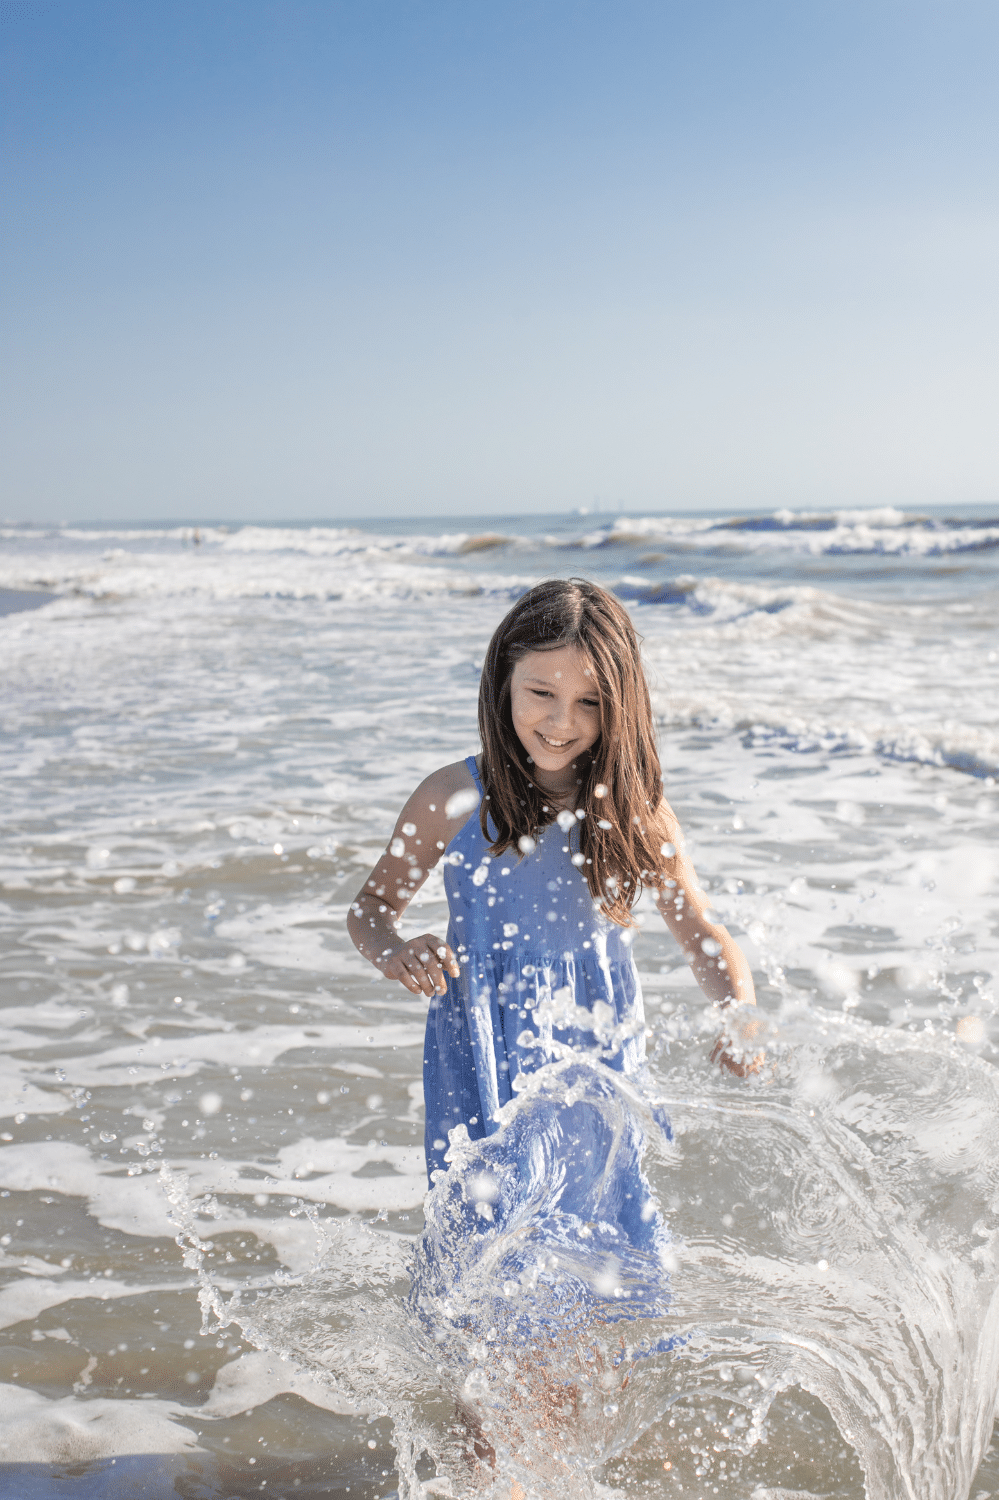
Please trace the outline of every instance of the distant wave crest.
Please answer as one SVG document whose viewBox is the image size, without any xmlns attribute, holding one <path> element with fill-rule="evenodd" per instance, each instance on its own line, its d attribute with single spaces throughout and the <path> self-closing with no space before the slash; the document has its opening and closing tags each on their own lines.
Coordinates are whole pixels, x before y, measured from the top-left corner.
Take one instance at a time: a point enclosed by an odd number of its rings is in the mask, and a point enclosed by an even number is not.
<svg viewBox="0 0 1000 1500">
<path fill-rule="evenodd" d="M 1000 533 L 996 525 L 980 520 L 953 519 L 941 520 L 886 508 L 874 510 L 848 510 L 825 513 L 784 511 L 722 518 L 622 517 L 579 538 L 573 545 L 586 549 L 609 546 L 652 545 L 674 551 L 689 550 L 731 552 L 788 551 L 814 555 L 866 554 L 927 557 L 956 552 L 995 549 Z"/>
</svg>

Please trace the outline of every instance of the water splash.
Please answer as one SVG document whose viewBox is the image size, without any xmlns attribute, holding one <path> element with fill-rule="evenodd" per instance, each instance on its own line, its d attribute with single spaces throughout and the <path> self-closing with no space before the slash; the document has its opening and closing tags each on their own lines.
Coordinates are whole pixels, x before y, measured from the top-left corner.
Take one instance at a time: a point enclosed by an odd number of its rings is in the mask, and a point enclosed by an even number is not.
<svg viewBox="0 0 1000 1500">
<path fill-rule="evenodd" d="M 597 1495 L 608 1464 L 639 1451 L 657 1423 L 669 1416 L 671 1455 L 660 1467 L 714 1481 L 723 1496 L 760 1495 L 775 1399 L 794 1388 L 817 1398 L 859 1457 L 869 1500 L 948 1500 L 967 1491 L 988 1438 L 996 1400 L 995 1246 L 991 1217 L 996 1090 L 993 1070 L 937 1036 L 891 1032 L 789 1003 L 770 1031 L 767 1069 L 749 1087 L 706 1069 L 704 1037 L 675 1016 L 663 1030 L 658 1058 L 641 1086 L 587 1061 L 544 1067 L 506 1111 L 498 1134 L 477 1143 L 454 1131 L 448 1165 L 425 1201 L 425 1230 L 416 1243 L 355 1219 L 323 1220 L 305 1203 L 318 1234 L 312 1269 L 230 1292 L 210 1280 L 184 1183 L 168 1183 L 189 1266 L 201 1271 L 205 1317 L 239 1325 L 251 1341 L 293 1360 L 395 1425 L 401 1496 L 450 1495 Z M 615 1183 L 644 1183 L 630 1220 Z"/>
</svg>

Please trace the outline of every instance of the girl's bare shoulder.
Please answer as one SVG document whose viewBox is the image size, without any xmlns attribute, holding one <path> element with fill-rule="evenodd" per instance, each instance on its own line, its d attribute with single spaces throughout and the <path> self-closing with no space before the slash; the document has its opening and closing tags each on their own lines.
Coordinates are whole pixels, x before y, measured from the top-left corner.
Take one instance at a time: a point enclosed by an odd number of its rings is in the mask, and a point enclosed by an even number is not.
<svg viewBox="0 0 1000 1500">
<path fill-rule="evenodd" d="M 446 834 L 451 837 L 479 805 L 480 795 L 474 779 L 464 759 L 444 766 L 427 776 L 411 795 L 400 814 L 397 826 L 397 833 L 402 824 L 414 824 L 421 835 L 431 837 L 436 841 Z"/>
<path fill-rule="evenodd" d="M 475 781 L 465 760 L 460 760 L 446 765 L 433 772 L 422 782 L 413 795 L 417 797 L 424 796 L 429 797 L 448 796 L 456 792 L 470 789 L 478 792 Z"/>
</svg>

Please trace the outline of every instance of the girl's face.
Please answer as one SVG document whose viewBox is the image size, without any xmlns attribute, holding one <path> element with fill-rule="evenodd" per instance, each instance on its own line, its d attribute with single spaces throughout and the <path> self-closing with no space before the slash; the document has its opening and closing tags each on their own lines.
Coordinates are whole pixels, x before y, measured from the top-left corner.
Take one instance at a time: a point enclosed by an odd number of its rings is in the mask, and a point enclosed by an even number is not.
<svg viewBox="0 0 1000 1500">
<path fill-rule="evenodd" d="M 565 771 L 596 742 L 600 733 L 600 700 L 593 672 L 579 646 L 566 646 L 556 649 L 530 652 L 518 660 L 513 669 L 510 687 L 512 722 L 519 740 L 540 773 L 557 773 Z"/>
</svg>

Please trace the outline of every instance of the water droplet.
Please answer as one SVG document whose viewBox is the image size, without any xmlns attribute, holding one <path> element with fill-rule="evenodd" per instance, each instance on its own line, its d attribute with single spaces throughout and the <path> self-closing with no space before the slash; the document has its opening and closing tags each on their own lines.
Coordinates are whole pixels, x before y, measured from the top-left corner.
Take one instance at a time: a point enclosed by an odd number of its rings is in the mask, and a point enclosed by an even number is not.
<svg viewBox="0 0 1000 1500">
<path fill-rule="evenodd" d="M 956 1034 L 959 1041 L 966 1045 L 977 1047 L 981 1044 L 985 1036 L 985 1027 L 981 1018 L 974 1015 L 967 1015 L 960 1018 L 956 1024 Z"/>
<path fill-rule="evenodd" d="M 445 804 L 446 816 L 450 821 L 471 813 L 479 804 L 479 796 L 476 790 L 469 788 L 458 791 L 448 798 Z"/>
</svg>

